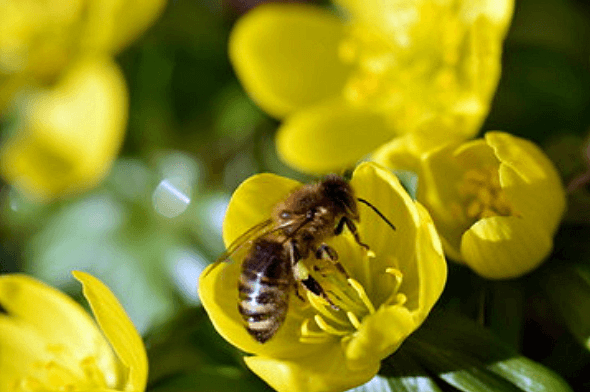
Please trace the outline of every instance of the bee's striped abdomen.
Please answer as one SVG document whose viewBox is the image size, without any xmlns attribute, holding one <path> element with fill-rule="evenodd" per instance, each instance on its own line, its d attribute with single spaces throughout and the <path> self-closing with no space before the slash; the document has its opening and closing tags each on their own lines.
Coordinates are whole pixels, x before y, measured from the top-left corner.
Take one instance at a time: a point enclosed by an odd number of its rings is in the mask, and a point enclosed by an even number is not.
<svg viewBox="0 0 590 392">
<path fill-rule="evenodd" d="M 264 343 L 272 337 L 284 322 L 288 310 L 289 294 L 293 284 L 290 261 L 285 257 L 283 245 L 277 241 L 261 240 L 256 241 L 251 251 L 242 264 L 242 270 L 238 286 L 239 292 L 239 300 L 238 309 L 245 322 L 247 331 L 260 343 Z"/>
</svg>

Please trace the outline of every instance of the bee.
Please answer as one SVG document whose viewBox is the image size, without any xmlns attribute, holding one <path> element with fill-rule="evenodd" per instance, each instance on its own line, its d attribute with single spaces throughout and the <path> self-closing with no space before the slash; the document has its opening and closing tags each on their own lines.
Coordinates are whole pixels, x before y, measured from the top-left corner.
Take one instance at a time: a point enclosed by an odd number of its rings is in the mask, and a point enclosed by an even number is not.
<svg viewBox="0 0 590 392">
<path fill-rule="evenodd" d="M 369 251 L 369 246 L 361 241 L 356 224 L 360 220 L 357 201 L 370 206 L 394 231 L 396 227 L 376 208 L 366 200 L 356 197 L 350 184 L 342 176 L 331 174 L 318 182 L 304 185 L 296 189 L 283 200 L 275 205 L 270 218 L 249 229 L 230 245 L 226 253 L 219 258 L 218 263 L 228 259 L 240 248 L 249 245 L 248 252 L 242 263 L 238 287 L 239 294 L 238 310 L 250 335 L 260 343 L 264 343 L 273 337 L 282 325 L 286 317 L 291 293 L 294 288 L 297 295 L 300 286 L 325 299 L 332 307 L 336 308 L 319 283 L 304 268 L 300 268 L 299 261 L 311 256 L 331 262 L 342 273 L 348 277 L 344 268 L 338 261 L 338 253 L 325 242 L 341 234 L 345 228 L 349 230 L 358 244 Z"/>
</svg>

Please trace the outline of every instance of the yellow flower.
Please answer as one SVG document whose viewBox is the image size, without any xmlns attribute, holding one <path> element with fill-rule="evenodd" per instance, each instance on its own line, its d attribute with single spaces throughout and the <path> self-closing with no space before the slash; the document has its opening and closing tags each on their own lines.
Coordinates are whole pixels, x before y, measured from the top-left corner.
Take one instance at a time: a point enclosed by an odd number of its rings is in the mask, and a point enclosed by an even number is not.
<svg viewBox="0 0 590 392">
<path fill-rule="evenodd" d="M 148 0 L 144 1 L 132 0 L 55 0 L 50 2 L 35 0 L 20 0 L 0 2 L 0 87 L 0 111 L 3 107 L 2 102 L 6 100 L 6 86 L 29 84 L 37 82 L 41 84 L 53 82 L 68 65 L 82 55 L 95 54 L 114 54 L 138 37 L 155 19 L 165 6 L 165 0 Z"/>
<path fill-rule="evenodd" d="M 317 265 L 323 273 L 312 273 L 338 308 L 331 307 L 326 301 L 306 290 L 299 288 L 306 300 L 291 294 L 286 320 L 274 337 L 261 345 L 246 330 L 238 310 L 238 283 L 241 260 L 210 266 L 201 277 L 198 287 L 202 302 L 218 332 L 227 340 L 240 349 L 254 355 L 244 358 L 248 367 L 278 391 L 341 391 L 364 383 L 377 373 L 381 360 L 393 353 L 424 320 L 441 293 L 446 280 L 446 265 L 439 240 L 429 215 L 422 206 L 410 198 L 394 175 L 373 163 L 363 163 L 356 169 L 350 182 L 357 196 L 371 202 L 396 226 L 395 232 L 372 210 L 363 205 L 359 205 L 361 218 L 358 228 L 361 239 L 370 246 L 370 252 L 359 246 L 347 230 L 327 242 L 338 252 L 338 259 L 351 277 L 347 280 L 343 273 L 312 258 L 300 261 L 312 272 Z M 289 179 L 270 174 L 260 174 L 247 179 L 235 192 L 230 202 L 224 224 L 224 240 L 228 245 L 249 228 L 269 218 L 273 206 L 302 184 Z"/>
<path fill-rule="evenodd" d="M 0 313 L 0 390 L 5 392 L 62 391 L 92 391 L 101 392 L 128 391 L 141 392 L 145 390 L 147 379 L 147 357 L 142 340 L 117 299 L 105 285 L 91 275 L 81 272 L 73 272 L 74 276 L 83 284 L 84 295 L 88 301 L 96 319 L 98 326 L 80 305 L 64 294 L 30 277 L 14 274 L 0 276 L 0 304 L 6 312 Z"/>
<path fill-rule="evenodd" d="M 451 140 L 463 140 L 476 134 L 489 109 L 491 99 L 499 79 L 501 48 L 513 10 L 513 0 L 444 1 L 422 0 L 407 1 L 357 0 L 334 0 L 349 13 L 348 18 L 340 18 L 329 10 L 302 4 L 270 4 L 257 7 L 237 22 L 230 37 L 229 54 L 237 74 L 246 90 L 257 104 L 271 115 L 285 120 L 277 135 L 277 150 L 287 163 L 308 172 L 325 172 L 350 165 L 393 137 L 411 133 L 419 134 L 432 145 Z"/>
<path fill-rule="evenodd" d="M 124 77 L 111 57 L 147 28 L 163 8 L 164 0 L 139 1 L 135 0 L 62 0 L 47 2 L 36 0 L 0 1 L 0 113 L 13 109 L 16 120 L 0 149 L 0 170 L 3 176 L 31 198 L 42 201 L 86 190 L 95 186 L 107 173 L 122 143 L 127 119 L 128 101 Z"/>
<path fill-rule="evenodd" d="M 484 138 L 460 144 L 452 144 L 435 150 L 421 157 L 422 168 L 418 186 L 417 198 L 430 212 L 441 238 L 447 255 L 454 260 L 464 263 L 482 276 L 495 279 L 518 277 L 537 267 L 550 252 L 554 235 L 565 209 L 565 191 L 555 167 L 539 148 L 529 141 L 501 132 L 487 132 Z"/>
<path fill-rule="evenodd" d="M 3 145 L 0 151 L 0 170 L 6 179 L 32 198 L 41 201 L 90 189 L 107 174 L 123 139 L 127 116 L 127 95 L 123 77 L 115 63 L 108 57 L 84 59 L 73 65 L 65 77 L 50 90 L 40 91 L 28 98 L 24 107 L 19 131 Z"/>
</svg>

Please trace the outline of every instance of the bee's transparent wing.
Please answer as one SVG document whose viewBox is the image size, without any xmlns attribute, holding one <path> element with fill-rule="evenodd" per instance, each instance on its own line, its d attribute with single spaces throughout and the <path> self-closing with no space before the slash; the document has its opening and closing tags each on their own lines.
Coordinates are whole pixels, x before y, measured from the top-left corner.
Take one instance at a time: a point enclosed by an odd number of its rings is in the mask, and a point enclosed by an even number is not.
<svg viewBox="0 0 590 392">
<path fill-rule="evenodd" d="M 227 249 L 215 262 L 222 262 L 226 261 L 234 254 L 239 250 L 245 246 L 251 244 L 255 239 L 265 235 L 272 231 L 273 231 L 272 223 L 273 223 L 271 219 L 268 219 L 253 226 L 243 233 L 230 244 Z"/>
<path fill-rule="evenodd" d="M 272 219 L 268 219 L 253 226 L 243 233 L 230 244 L 225 252 L 219 256 L 213 264 L 216 265 L 227 261 L 240 250 L 244 250 L 249 248 L 253 241 L 260 237 L 277 230 L 273 223 Z M 214 268 L 211 268 L 207 271 L 210 271 Z"/>
</svg>

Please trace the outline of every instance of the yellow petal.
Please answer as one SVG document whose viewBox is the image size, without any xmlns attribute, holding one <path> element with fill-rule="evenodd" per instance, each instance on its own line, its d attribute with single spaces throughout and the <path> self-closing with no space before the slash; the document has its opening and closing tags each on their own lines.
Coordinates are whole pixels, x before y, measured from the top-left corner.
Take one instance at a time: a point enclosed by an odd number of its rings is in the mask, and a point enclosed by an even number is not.
<svg viewBox="0 0 590 392">
<path fill-rule="evenodd" d="M 550 252 L 553 240 L 545 228 L 525 219 L 515 216 L 504 217 L 499 216 L 478 220 L 463 236 L 461 244 L 461 252 L 464 262 L 481 276 L 492 279 L 514 278 L 523 275 L 537 267 Z"/>
<path fill-rule="evenodd" d="M 367 363 L 381 360 L 396 351 L 402 343 L 418 326 L 408 309 L 402 306 L 394 305 L 396 306 L 384 306 L 378 309 L 376 313 L 372 314 L 364 319 L 356 334 L 354 334 L 345 351 L 348 362 L 348 366 L 353 369 L 362 368 L 366 367 Z"/>
<path fill-rule="evenodd" d="M 541 149 L 529 141 L 501 132 L 488 132 L 485 136 L 486 141 L 494 150 L 498 158 L 503 163 L 500 167 L 500 182 L 510 201 L 514 205 L 515 211 L 528 219 L 535 220 L 551 234 L 555 231 L 566 207 L 565 191 L 558 173 L 555 167 Z"/>
<path fill-rule="evenodd" d="M 33 325 L 27 323 L 5 315 L 0 315 L 0 390 L 5 391 L 9 391 L 12 387 L 15 381 L 27 376 L 31 368 L 37 363 L 45 358 L 49 342 L 45 339 Z"/>
<path fill-rule="evenodd" d="M 96 1 L 88 1 L 86 11 L 87 18 L 81 46 L 86 49 L 102 49 L 112 52 L 118 52 L 134 40 L 150 26 L 161 12 L 166 4 L 165 0 L 100 0 Z"/>
<path fill-rule="evenodd" d="M 318 7 L 300 4 L 268 4 L 257 7 L 239 20 L 232 31 L 229 42 L 229 55 L 235 70 L 246 90 L 255 102 L 270 114 L 280 118 L 296 110 L 313 104 L 325 98 L 339 94 L 349 71 L 349 66 L 343 64 L 338 57 L 338 45 L 343 36 L 344 25 L 333 13 Z"/>
<path fill-rule="evenodd" d="M 303 357 L 297 360 L 283 360 L 275 358 L 259 356 L 253 356 L 244 358 L 247 366 L 273 388 L 279 392 L 320 392 L 342 391 L 362 384 L 370 380 L 377 372 L 380 365 L 379 361 L 368 362 L 364 368 L 355 370 L 348 368 L 344 354 L 339 344 L 333 344 L 315 355 Z"/>
<path fill-rule="evenodd" d="M 107 286 L 97 279 L 87 273 L 76 271 L 72 275 L 83 284 L 83 293 L 88 302 L 99 325 L 123 364 L 128 368 L 128 377 L 124 389 L 134 391 L 144 391 L 147 381 L 148 364 L 145 348 L 141 337 L 138 333 L 122 306 Z"/>
<path fill-rule="evenodd" d="M 316 173 L 324 173 L 352 166 L 359 160 L 383 143 L 392 138 L 392 131 L 386 127 L 384 117 L 380 114 L 352 106 L 341 100 L 331 100 L 299 111 L 286 119 L 278 131 L 276 143 L 278 152 L 281 158 L 290 165 L 307 172 Z"/>
<path fill-rule="evenodd" d="M 371 160 L 391 169 L 398 170 L 405 170 L 413 172 L 420 176 L 421 165 L 420 160 L 420 153 L 414 151 L 410 138 L 412 134 L 407 134 L 402 136 L 396 137 L 389 142 L 384 144 L 371 154 Z"/>
<path fill-rule="evenodd" d="M 25 329 L 33 329 L 49 344 L 65 347 L 68 352 L 72 353 L 77 365 L 79 361 L 89 356 L 94 356 L 107 363 L 107 368 L 114 369 L 115 360 L 108 344 L 92 319 L 82 307 L 65 294 L 34 279 L 23 275 L 2 275 L 0 279 L 0 302 L 10 316 L 1 316 L 11 318 L 16 325 Z M 31 339 L 31 347 L 35 346 L 35 341 Z"/>
<path fill-rule="evenodd" d="M 454 207 L 460 200 L 456 184 L 460 184 L 464 171 L 455 158 L 454 153 L 457 147 L 454 143 L 432 151 L 424 155 L 422 161 L 421 176 L 418 182 L 417 199 L 428 209 L 445 244 L 445 251 L 448 256 L 456 260 L 460 260 L 460 242 L 462 233 L 468 228 L 468 223 L 461 211 Z"/>
<path fill-rule="evenodd" d="M 419 212 L 421 224 L 418 230 L 416 244 L 416 258 L 418 282 L 418 305 L 415 309 L 413 306 L 413 298 L 409 294 L 405 306 L 411 310 L 415 310 L 413 314 L 415 322 L 419 325 L 423 322 L 434 305 L 442 293 L 445 286 L 447 274 L 447 265 L 438 233 L 428 213 L 424 207 L 418 203 L 416 203 Z"/>
<path fill-rule="evenodd" d="M 416 230 L 419 219 L 413 202 L 394 174 L 387 170 L 373 163 L 362 163 L 356 169 L 351 180 L 351 184 L 357 196 L 370 202 L 395 226 L 396 230 L 391 229 L 375 212 L 363 204 L 359 204 L 359 212 L 360 216 L 359 233 L 362 239 L 370 246 L 376 257 L 370 260 L 370 267 L 358 261 L 351 267 L 351 272 L 369 291 L 369 296 L 380 295 L 371 287 L 374 282 L 370 282 L 377 276 L 382 275 L 387 267 L 393 267 L 403 270 L 405 275 L 407 267 L 412 270 L 415 250 Z M 356 244 L 352 245 L 357 248 Z"/>
<path fill-rule="evenodd" d="M 123 78 L 116 64 L 110 58 L 89 58 L 80 61 L 72 67 L 61 82 L 52 90 L 29 96 L 25 108 L 23 126 L 14 137 L 4 144 L 0 153 L 0 169 L 4 177 L 31 198 L 43 200 L 86 190 L 96 185 L 107 173 L 123 139 L 127 115 L 127 95 Z"/>
<path fill-rule="evenodd" d="M 224 220 L 223 229 L 223 236 L 226 246 L 228 246 L 241 235 L 254 226 L 270 218 L 274 206 L 285 198 L 289 193 L 302 184 L 294 180 L 268 173 L 263 173 L 251 177 L 246 180 L 237 188 L 232 197 L 228 206 Z"/>
</svg>

